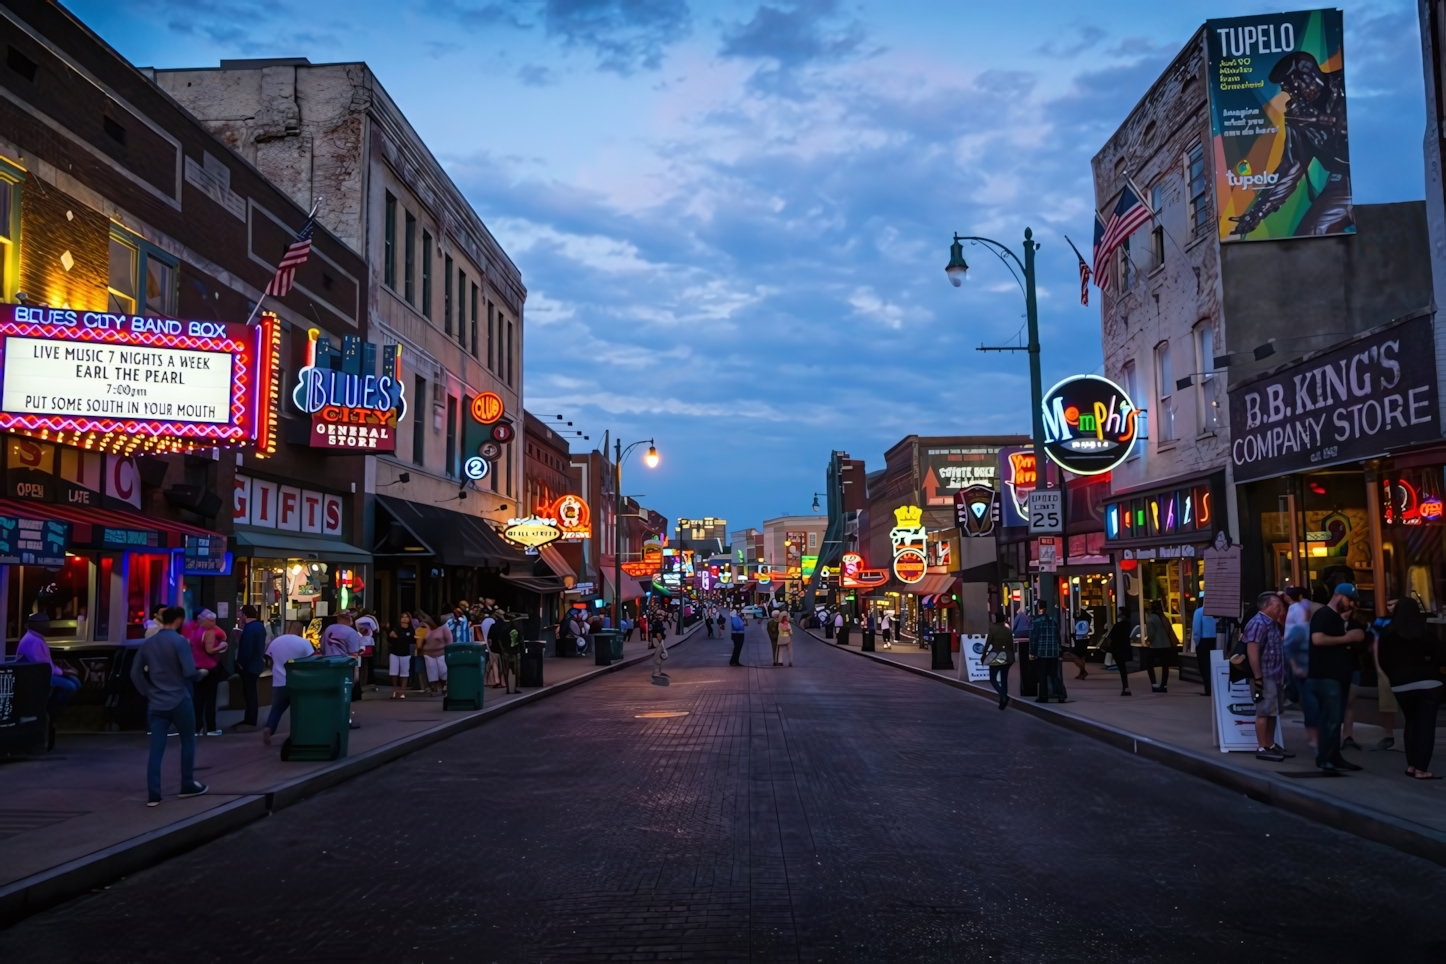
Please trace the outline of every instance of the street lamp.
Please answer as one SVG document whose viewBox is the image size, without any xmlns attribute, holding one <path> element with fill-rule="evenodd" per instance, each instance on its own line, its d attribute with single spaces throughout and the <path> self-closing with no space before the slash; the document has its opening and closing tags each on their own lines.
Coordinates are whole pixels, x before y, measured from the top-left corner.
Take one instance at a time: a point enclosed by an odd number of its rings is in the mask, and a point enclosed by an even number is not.
<svg viewBox="0 0 1446 964">
<path fill-rule="evenodd" d="M 1044 442 L 1042 407 L 1043 392 L 1040 359 L 1035 271 L 1035 253 L 1039 246 L 1033 239 L 1032 230 L 1027 227 L 1024 232 L 1023 261 L 1006 245 L 987 238 L 954 234 L 949 262 L 944 271 L 955 288 L 960 286 L 969 268 L 963 256 L 963 240 L 984 245 L 1009 267 L 1011 259 L 1023 275 L 1023 290 L 1025 299 L 1028 336 L 1027 349 L 1030 369 L 1032 434 L 1036 468 L 1036 487 L 1048 489 L 1048 476 Z M 1056 605 L 1056 582 L 1041 572 L 1041 600 L 1051 607 Z M 1014 347 L 986 348 L 981 346 L 980 350 L 1009 351 L 1020 350 Z"/>
<path fill-rule="evenodd" d="M 621 501 L 622 497 L 621 476 L 622 463 L 625 456 L 638 446 L 646 443 L 650 446 L 644 457 L 645 464 L 650 468 L 655 468 L 660 460 L 653 439 L 642 440 L 632 443 L 624 448 L 619 438 L 616 443 L 614 491 L 614 551 L 615 562 L 614 585 L 614 597 L 612 611 L 612 625 L 615 630 L 620 625 L 621 583 Z"/>
</svg>

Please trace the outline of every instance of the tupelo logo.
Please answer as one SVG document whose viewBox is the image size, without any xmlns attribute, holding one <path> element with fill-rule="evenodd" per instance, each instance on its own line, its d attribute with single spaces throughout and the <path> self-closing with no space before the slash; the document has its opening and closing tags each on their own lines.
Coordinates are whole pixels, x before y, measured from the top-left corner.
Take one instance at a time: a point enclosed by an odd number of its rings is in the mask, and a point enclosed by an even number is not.
<svg viewBox="0 0 1446 964">
<path fill-rule="evenodd" d="M 1233 173 L 1227 171 L 1227 181 L 1232 187 L 1257 188 L 1275 184 L 1280 180 L 1277 173 L 1269 172 L 1258 175 L 1252 174 L 1253 170 L 1248 160 L 1242 160 L 1237 166 Z"/>
</svg>

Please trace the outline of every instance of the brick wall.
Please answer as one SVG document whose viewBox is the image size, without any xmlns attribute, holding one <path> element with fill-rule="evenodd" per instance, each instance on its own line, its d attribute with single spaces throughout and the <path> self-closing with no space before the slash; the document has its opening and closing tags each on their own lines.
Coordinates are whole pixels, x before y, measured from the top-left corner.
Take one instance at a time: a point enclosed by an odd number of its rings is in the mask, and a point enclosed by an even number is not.
<svg viewBox="0 0 1446 964">
<path fill-rule="evenodd" d="M 31 302 L 90 310 L 104 310 L 107 304 L 107 291 L 109 248 L 109 220 L 33 175 L 26 179 L 22 192 L 19 290 L 24 291 Z M 66 270 L 64 255 L 68 251 L 72 260 L 71 267 Z"/>
</svg>

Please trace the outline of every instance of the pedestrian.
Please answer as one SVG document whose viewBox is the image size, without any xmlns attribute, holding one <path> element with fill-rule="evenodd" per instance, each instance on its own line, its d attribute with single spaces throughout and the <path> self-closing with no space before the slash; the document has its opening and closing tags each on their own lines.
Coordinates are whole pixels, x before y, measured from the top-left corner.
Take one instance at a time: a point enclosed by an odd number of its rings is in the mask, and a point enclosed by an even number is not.
<svg viewBox="0 0 1446 964">
<path fill-rule="evenodd" d="M 850 623 L 841 610 L 835 617 L 836 630 L 835 635 L 838 646 L 847 646 L 850 633 Z"/>
<path fill-rule="evenodd" d="M 1062 652 L 1062 657 L 1075 665 L 1078 671 L 1075 679 L 1085 679 L 1088 675 L 1086 664 L 1088 646 L 1092 633 L 1092 623 L 1089 613 L 1082 609 L 1076 613 L 1072 628 L 1072 636 L 1073 646 L 1071 650 Z"/>
<path fill-rule="evenodd" d="M 43 634 L 49 627 L 49 618 L 45 612 L 34 612 L 27 617 L 27 630 L 18 643 L 15 656 L 18 663 L 44 663 L 50 667 L 50 688 L 47 703 L 48 749 L 54 746 L 58 718 L 80 689 L 80 680 L 73 670 L 63 669 L 55 664 Z"/>
<path fill-rule="evenodd" d="M 229 646 L 225 634 L 216 624 L 216 614 L 209 609 L 202 609 L 188 635 L 194 664 L 198 670 L 205 669 L 207 674 L 198 677 L 194 684 L 194 705 L 197 735 L 221 736 L 222 732 L 217 723 L 217 688 L 227 674 L 222 663 L 222 656 Z"/>
<path fill-rule="evenodd" d="M 1169 668 L 1173 664 L 1176 640 L 1173 628 L 1165 619 L 1163 608 L 1159 600 L 1153 600 L 1146 621 L 1146 633 L 1148 645 L 1145 651 L 1147 675 L 1151 683 L 1152 692 L 1167 693 Z M 1155 675 L 1155 668 L 1160 668 L 1161 673 L 1158 684 Z"/>
<path fill-rule="evenodd" d="M 1114 660 L 1121 679 L 1122 690 L 1121 696 L 1127 697 L 1132 695 L 1129 688 L 1128 663 L 1132 656 L 1131 643 L 1133 634 L 1128 615 L 1121 619 L 1117 620 L 1111 628 L 1107 636 L 1108 651 Z"/>
<path fill-rule="evenodd" d="M 1280 762 L 1295 755 L 1286 751 L 1274 738 L 1277 720 L 1282 711 L 1284 677 L 1284 657 L 1281 630 L 1287 610 L 1280 595 L 1266 591 L 1257 598 L 1257 613 L 1247 622 L 1242 635 L 1251 672 L 1252 696 L 1255 707 L 1255 727 L 1257 738 L 1257 758 L 1271 762 Z"/>
<path fill-rule="evenodd" d="M 713 638 L 714 634 L 713 630 L 714 626 L 713 616 L 710 610 L 705 616 L 704 623 L 705 621 L 706 638 Z"/>
<path fill-rule="evenodd" d="M 425 689 L 426 671 L 422 651 L 426 636 L 430 629 L 435 627 L 435 623 L 426 613 L 418 611 L 414 615 L 413 619 L 414 637 L 414 647 L 411 659 L 411 688 L 420 692 Z"/>
<path fill-rule="evenodd" d="M 144 638 L 149 638 L 162 628 L 162 624 L 160 620 L 161 615 L 167 607 L 163 602 L 153 607 L 150 616 L 143 624 Z"/>
<path fill-rule="evenodd" d="M 1211 652 L 1216 648 L 1217 636 L 1216 619 L 1204 612 L 1203 590 L 1201 597 L 1192 617 L 1192 638 L 1197 664 L 1197 669 L 1203 684 L 1203 696 L 1211 696 Z"/>
<path fill-rule="evenodd" d="M 656 611 L 650 622 L 650 649 L 663 644 L 666 637 L 666 627 L 667 617 L 663 611 Z"/>
<path fill-rule="evenodd" d="M 392 688 L 390 699 L 405 699 L 405 691 L 411 668 L 411 659 L 415 646 L 415 633 L 410 612 L 401 612 L 397 623 L 389 629 L 387 634 L 388 670 Z"/>
<path fill-rule="evenodd" d="M 782 655 L 786 650 L 787 656 L 787 666 L 792 667 L 793 663 L 792 655 L 793 633 L 791 620 L 788 612 L 784 611 L 779 613 L 776 625 L 777 640 L 774 647 L 775 651 L 775 665 L 783 665 Z"/>
<path fill-rule="evenodd" d="M 1430 764 L 1436 736 L 1436 720 L 1445 689 L 1437 661 L 1433 657 L 1432 637 L 1425 616 L 1416 600 L 1404 597 L 1396 603 L 1391 619 L 1376 643 L 1377 660 L 1388 675 L 1393 693 L 1403 715 L 1404 728 L 1403 739 L 1407 761 L 1406 776 L 1422 780 L 1442 779 L 1430 772 Z"/>
<path fill-rule="evenodd" d="M 730 626 L 733 649 L 729 665 L 734 666 L 741 666 L 741 654 L 744 643 L 746 631 L 746 624 L 741 609 L 736 609 L 733 614 L 730 621 Z"/>
<path fill-rule="evenodd" d="M 1316 766 L 1325 773 L 1361 770 L 1360 766 L 1345 760 L 1341 753 L 1340 739 L 1345 705 L 1356 663 L 1349 647 L 1366 642 L 1366 633 L 1361 628 L 1348 628 L 1347 621 L 1354 612 L 1359 600 L 1356 587 L 1348 582 L 1336 585 L 1328 603 L 1311 616 L 1308 675 L 1308 684 L 1317 700 L 1319 733 L 1316 751 Z"/>
<path fill-rule="evenodd" d="M 986 635 L 985 647 L 980 657 L 982 663 L 988 668 L 990 684 L 996 691 L 999 697 L 999 710 L 1005 709 L 1009 703 L 1008 690 L 1008 678 L 1010 669 L 1015 661 L 1015 644 L 1011 630 L 1006 624 L 1006 615 L 1002 611 L 997 614 Z"/>
<path fill-rule="evenodd" d="M 372 691 L 377 690 L 374 684 L 375 662 L 375 650 L 380 634 L 379 622 L 373 614 L 366 613 L 356 618 L 354 627 L 362 639 L 362 648 L 360 656 L 359 684 L 373 684 Z M 360 698 L 361 685 L 358 685 L 355 698 Z"/>
<path fill-rule="evenodd" d="M 286 632 L 273 638 L 267 649 L 266 655 L 270 659 L 272 675 L 272 702 L 266 724 L 261 731 L 264 744 L 270 745 L 277 730 L 282 717 L 290 706 L 290 699 L 287 687 L 287 665 L 290 661 L 308 658 L 316 654 L 314 648 L 303 636 L 304 628 L 300 621 L 293 621 L 286 624 Z"/>
<path fill-rule="evenodd" d="M 1287 611 L 1283 641 L 1283 651 L 1288 671 L 1288 681 L 1294 688 L 1298 702 L 1302 710 L 1304 727 L 1310 747 L 1315 748 L 1319 743 L 1319 708 L 1313 692 L 1308 683 L 1310 632 L 1310 619 L 1323 603 L 1310 598 L 1303 587 L 1292 586 L 1284 590 L 1290 602 Z"/>
<path fill-rule="evenodd" d="M 887 610 L 883 612 L 880 624 L 882 633 L 884 649 L 891 649 L 892 645 L 891 638 L 892 634 L 893 622 L 890 612 Z"/>
<path fill-rule="evenodd" d="M 209 787 L 194 780 L 196 728 L 191 686 L 201 671 L 196 668 L 191 643 L 179 631 L 185 621 L 185 611 L 180 607 L 168 607 L 157 614 L 157 630 L 141 645 L 131 669 L 131 681 L 147 702 L 147 724 L 150 740 L 147 774 L 148 806 L 155 807 L 161 803 L 161 768 L 170 727 L 174 725 L 179 735 L 181 754 L 181 797 L 193 797 L 206 793 Z"/>
<path fill-rule="evenodd" d="M 452 631 L 444 626 L 437 626 L 429 617 L 424 617 L 424 622 L 427 626 L 427 631 L 424 637 L 421 650 L 427 681 L 427 690 L 429 695 L 444 695 L 447 676 L 447 669 L 445 659 L 445 649 L 453 640 Z"/>
<path fill-rule="evenodd" d="M 1045 602 L 1041 601 L 1037 604 L 1035 616 L 1030 620 L 1029 650 L 1030 658 L 1038 663 L 1035 673 L 1038 686 L 1037 703 L 1048 703 L 1050 690 L 1054 689 L 1058 702 L 1065 703 L 1067 697 L 1061 671 L 1059 624 L 1056 617 L 1048 612 Z"/>
<path fill-rule="evenodd" d="M 240 608 L 241 634 L 238 642 L 235 665 L 241 687 L 244 705 L 243 720 L 232 727 L 233 732 L 253 732 L 257 729 L 259 720 L 259 703 L 258 690 L 259 680 L 265 668 L 266 630 L 265 624 L 260 620 L 257 606 L 247 605 Z"/>
<path fill-rule="evenodd" d="M 357 684 L 360 655 L 364 645 L 363 637 L 354 628 L 355 616 L 349 610 L 337 614 L 336 621 L 322 631 L 320 638 L 320 654 L 324 656 L 334 656 L 345 657 L 351 661 L 353 674 L 352 701 L 354 702 L 360 698 L 359 688 Z M 361 726 L 352 717 L 349 721 L 350 729 L 357 729 Z"/>
<path fill-rule="evenodd" d="M 511 626 L 510 622 L 499 619 L 492 627 L 493 636 L 501 653 L 501 673 L 507 694 L 520 693 L 520 657 L 522 648 L 520 632 Z"/>
<path fill-rule="evenodd" d="M 775 610 L 771 615 L 766 627 L 766 631 L 769 637 L 772 651 L 772 665 L 779 665 L 779 636 L 780 628 L 779 613 Z"/>
<path fill-rule="evenodd" d="M 468 617 L 460 605 L 452 609 L 452 614 L 444 624 L 450 635 L 452 643 L 467 643 L 471 642 L 471 636 Z"/>
</svg>

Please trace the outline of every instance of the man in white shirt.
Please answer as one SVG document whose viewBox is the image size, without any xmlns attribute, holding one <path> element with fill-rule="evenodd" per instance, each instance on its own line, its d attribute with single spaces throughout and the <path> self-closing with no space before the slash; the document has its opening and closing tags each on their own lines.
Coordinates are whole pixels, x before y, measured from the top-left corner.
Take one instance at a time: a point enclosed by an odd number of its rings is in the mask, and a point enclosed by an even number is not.
<svg viewBox="0 0 1446 964">
<path fill-rule="evenodd" d="M 263 742 L 269 745 L 283 714 L 288 710 L 290 701 L 287 685 L 286 664 L 291 660 L 311 657 L 316 653 L 309 641 L 293 631 L 275 637 L 265 650 L 272 669 L 272 686 L 273 700 L 267 722 L 262 731 Z M 299 623 L 291 623 L 287 629 L 299 629 Z"/>
</svg>

